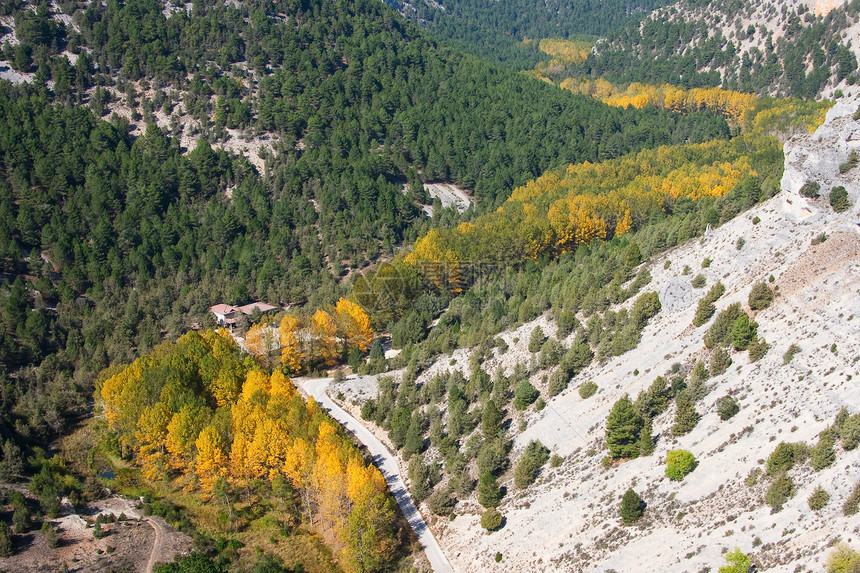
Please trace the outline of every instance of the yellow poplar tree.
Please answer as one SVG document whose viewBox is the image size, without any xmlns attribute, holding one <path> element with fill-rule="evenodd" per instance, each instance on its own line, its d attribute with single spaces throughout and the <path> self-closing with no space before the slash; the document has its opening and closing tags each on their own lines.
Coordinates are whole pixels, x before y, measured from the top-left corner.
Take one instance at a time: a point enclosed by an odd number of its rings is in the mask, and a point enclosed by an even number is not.
<svg viewBox="0 0 860 573">
<path fill-rule="evenodd" d="M 173 469 L 181 470 L 184 475 L 190 473 L 193 459 L 196 452 L 195 447 L 196 440 L 207 421 L 208 413 L 206 407 L 195 404 L 187 404 L 182 406 L 179 412 L 173 415 L 167 427 L 167 434 L 165 438 L 165 444 L 168 454 L 168 462 Z"/>
<path fill-rule="evenodd" d="M 205 495 L 211 496 L 214 483 L 220 478 L 225 477 L 227 473 L 228 459 L 225 453 L 223 441 L 219 432 L 212 426 L 208 426 L 203 429 L 195 442 L 197 456 L 195 462 L 195 471 L 201 488 Z"/>
<path fill-rule="evenodd" d="M 337 324 L 332 316 L 326 311 L 319 309 L 312 316 L 309 330 L 311 347 L 310 354 L 313 361 L 328 365 L 332 365 L 336 363 L 337 354 L 336 345 Z"/>
<path fill-rule="evenodd" d="M 368 316 L 360 306 L 341 297 L 337 303 L 335 308 L 339 336 L 344 342 L 347 354 L 351 348 L 358 348 L 363 352 L 367 351 L 373 339 L 373 332 L 370 326 L 370 321 Z"/>
<path fill-rule="evenodd" d="M 173 415 L 164 403 L 159 403 L 146 409 L 138 421 L 138 429 L 135 435 L 138 445 L 137 455 L 144 477 L 149 480 L 153 480 L 164 477 L 166 461 L 165 450 L 165 442 L 168 432 L 168 426 Z"/>
<path fill-rule="evenodd" d="M 278 332 L 281 349 L 281 366 L 291 372 L 296 373 L 301 371 L 305 357 L 301 351 L 301 346 L 297 335 L 298 329 L 298 320 L 287 313 L 282 320 L 279 326 Z"/>
<path fill-rule="evenodd" d="M 251 326 L 247 332 L 245 340 L 249 353 L 257 359 L 265 367 L 269 367 L 277 349 L 279 334 L 272 327 L 259 323 Z"/>
</svg>

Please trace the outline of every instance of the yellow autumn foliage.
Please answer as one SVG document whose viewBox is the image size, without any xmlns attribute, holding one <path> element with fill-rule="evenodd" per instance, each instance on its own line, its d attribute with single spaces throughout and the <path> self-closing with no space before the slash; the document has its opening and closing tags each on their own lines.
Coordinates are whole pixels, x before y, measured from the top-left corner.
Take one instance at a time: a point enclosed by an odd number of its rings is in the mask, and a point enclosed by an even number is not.
<svg viewBox="0 0 860 573">
<path fill-rule="evenodd" d="M 363 571 L 370 555 L 384 563 L 396 550 L 393 502 L 380 472 L 366 463 L 358 449 L 312 398 L 305 402 L 282 370 L 269 375 L 243 354 L 233 340 L 214 333 L 191 332 L 173 344 L 167 343 L 129 366 L 111 371 L 97 389 L 97 398 L 109 430 L 128 446 L 134 462 L 148 480 L 173 479 L 188 489 L 195 489 L 207 501 L 223 483 L 250 498 L 266 494 L 260 484 L 286 480 L 292 487 L 292 502 L 299 504 L 307 524 L 328 544 L 345 571 Z M 355 345 L 364 344 L 370 327 L 360 306 L 342 299 L 335 308 L 335 317 L 321 310 L 305 328 L 334 339 L 339 327 Z M 230 371 L 239 382 L 237 391 L 216 395 L 220 371 Z M 227 496 L 219 495 L 218 503 L 230 503 Z"/>
</svg>

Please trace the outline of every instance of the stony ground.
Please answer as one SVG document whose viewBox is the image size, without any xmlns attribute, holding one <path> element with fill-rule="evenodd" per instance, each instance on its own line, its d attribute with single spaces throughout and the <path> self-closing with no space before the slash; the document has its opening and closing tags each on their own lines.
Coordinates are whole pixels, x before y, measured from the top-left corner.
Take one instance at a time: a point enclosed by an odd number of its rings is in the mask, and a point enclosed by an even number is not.
<svg viewBox="0 0 860 573">
<path fill-rule="evenodd" d="M 20 573 L 40 571 L 57 571 L 63 564 L 72 572 L 121 571 L 149 573 L 155 564 L 169 562 L 177 555 L 187 555 L 192 549 L 193 543 L 190 537 L 175 530 L 160 517 L 143 517 L 131 501 L 117 497 L 111 497 L 76 509 L 67 503 L 63 504 L 61 514 L 57 519 L 48 520 L 58 531 L 59 546 L 53 549 L 49 547 L 40 531 L 34 531 L 26 535 L 15 536 L 15 555 L 9 558 L 0 558 L 0 570 L 7 573 Z M 98 514 L 124 515 L 129 519 L 102 525 L 106 536 L 97 540 L 93 535 L 93 522 Z"/>
</svg>

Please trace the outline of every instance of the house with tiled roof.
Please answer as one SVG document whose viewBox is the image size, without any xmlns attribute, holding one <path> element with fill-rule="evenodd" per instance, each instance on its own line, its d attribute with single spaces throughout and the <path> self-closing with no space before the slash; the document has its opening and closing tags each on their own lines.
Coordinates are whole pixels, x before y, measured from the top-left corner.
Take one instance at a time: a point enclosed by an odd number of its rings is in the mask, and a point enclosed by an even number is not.
<svg viewBox="0 0 860 573">
<path fill-rule="evenodd" d="M 278 307 L 260 302 L 254 302 L 239 307 L 226 304 L 217 304 L 210 307 L 209 309 L 215 317 L 219 325 L 231 328 L 235 325 L 236 320 L 240 313 L 246 315 L 251 315 L 256 309 L 263 313 L 278 309 Z"/>
</svg>

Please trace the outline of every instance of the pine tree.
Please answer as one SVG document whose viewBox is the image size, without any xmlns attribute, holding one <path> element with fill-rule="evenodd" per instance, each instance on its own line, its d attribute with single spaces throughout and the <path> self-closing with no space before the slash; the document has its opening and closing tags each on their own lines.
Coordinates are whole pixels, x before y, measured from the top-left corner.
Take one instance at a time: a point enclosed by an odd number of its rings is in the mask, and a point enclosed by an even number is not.
<svg viewBox="0 0 860 573">
<path fill-rule="evenodd" d="M 49 548 L 55 548 L 59 546 L 59 542 L 56 529 L 47 521 L 42 523 L 41 532 Z"/>
<path fill-rule="evenodd" d="M 410 491 L 417 502 L 423 501 L 431 494 L 433 486 L 432 477 L 430 469 L 425 463 L 421 454 L 417 454 L 411 458 L 408 468 L 408 474 L 411 484 Z"/>
<path fill-rule="evenodd" d="M 825 507 L 830 501 L 830 494 L 820 485 L 818 485 L 808 499 L 808 504 L 811 510 L 815 511 L 819 511 Z"/>
<path fill-rule="evenodd" d="M 639 456 L 646 457 L 653 453 L 655 449 L 653 435 L 652 421 L 648 418 L 640 434 L 639 443 Z"/>
<path fill-rule="evenodd" d="M 834 449 L 834 444 L 835 440 L 832 431 L 828 430 L 821 433 L 818 443 L 810 449 L 809 453 L 811 465 L 816 472 L 820 471 L 831 465 L 835 461 L 836 457 Z"/>
<path fill-rule="evenodd" d="M 540 350 L 544 342 L 546 337 L 543 330 L 540 325 L 539 325 L 534 328 L 532 332 L 529 340 L 528 347 L 529 352 L 535 353 Z"/>
<path fill-rule="evenodd" d="M 750 321 L 748 316 L 744 313 L 736 319 L 731 329 L 731 338 L 735 350 L 742 351 L 747 349 L 751 341 L 755 338 L 757 330 L 757 323 Z"/>
<path fill-rule="evenodd" d="M 478 486 L 478 501 L 484 508 L 493 508 L 499 505 L 501 498 L 501 489 L 495 477 L 490 472 L 486 472 L 480 475 Z"/>
<path fill-rule="evenodd" d="M 481 418 L 482 432 L 486 440 L 492 440 L 498 435 L 501 429 L 502 413 L 499 409 L 495 401 L 491 398 L 487 402 L 482 413 Z"/>
<path fill-rule="evenodd" d="M 615 403 L 607 419 L 606 428 L 606 440 L 612 458 L 617 459 L 638 457 L 640 448 L 639 443 L 639 437 L 644 425 L 644 421 L 637 411 L 627 395 L 625 395 Z"/>
<path fill-rule="evenodd" d="M 0 557 L 6 558 L 13 556 L 12 532 L 8 524 L 4 522 L 0 522 Z"/>
<path fill-rule="evenodd" d="M 23 474 L 23 462 L 21 450 L 12 440 L 7 440 L 3 443 L 2 452 L 2 461 L 0 461 L 0 478 L 4 481 L 10 481 L 19 477 Z"/>
<path fill-rule="evenodd" d="M 620 514 L 622 521 L 626 526 L 634 523 L 640 519 L 644 513 L 644 504 L 641 498 L 632 488 L 628 488 L 622 498 L 620 509 Z"/>
<path fill-rule="evenodd" d="M 686 392 L 682 392 L 676 399 L 676 412 L 672 429 L 672 433 L 676 436 L 681 436 L 690 432 L 696 425 L 700 417 L 695 408 L 694 402 Z"/>
<path fill-rule="evenodd" d="M 409 427 L 407 431 L 404 446 L 405 459 L 414 454 L 418 454 L 423 450 L 424 440 L 421 430 L 420 414 L 416 411 L 412 416 Z"/>
</svg>

